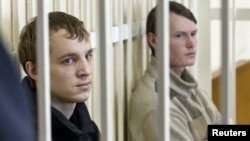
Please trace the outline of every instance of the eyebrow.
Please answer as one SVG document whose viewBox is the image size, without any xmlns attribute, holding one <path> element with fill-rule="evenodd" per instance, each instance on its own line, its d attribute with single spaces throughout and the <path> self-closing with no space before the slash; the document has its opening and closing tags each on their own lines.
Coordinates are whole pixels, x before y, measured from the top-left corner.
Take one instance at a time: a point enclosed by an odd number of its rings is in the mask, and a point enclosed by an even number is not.
<svg viewBox="0 0 250 141">
<path fill-rule="evenodd" d="M 195 30 L 191 32 L 198 32 L 198 29 Z"/>
<path fill-rule="evenodd" d="M 176 31 L 181 33 L 194 32 L 198 32 L 198 29 L 194 29 L 196 30 L 188 31 L 184 31 L 180 30 L 182 31 Z"/>
<path fill-rule="evenodd" d="M 87 54 L 89 54 L 93 52 L 93 49 L 92 48 L 88 50 Z"/>
<path fill-rule="evenodd" d="M 67 57 L 72 56 L 76 56 L 76 53 L 69 53 L 65 54 L 61 56 L 58 58 L 59 60 L 64 58 Z"/>
<path fill-rule="evenodd" d="M 77 54 L 75 53 L 68 53 L 66 54 L 65 54 L 60 57 L 59 56 L 59 60 L 69 56 L 77 56 Z M 86 54 L 89 54 L 93 52 L 93 49 L 92 48 L 88 50 Z"/>
</svg>

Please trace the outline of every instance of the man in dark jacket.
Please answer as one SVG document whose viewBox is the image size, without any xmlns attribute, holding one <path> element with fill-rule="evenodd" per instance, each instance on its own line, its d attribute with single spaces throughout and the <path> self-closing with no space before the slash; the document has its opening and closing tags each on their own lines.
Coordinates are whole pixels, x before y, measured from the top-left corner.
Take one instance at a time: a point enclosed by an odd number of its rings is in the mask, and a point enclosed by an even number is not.
<svg viewBox="0 0 250 141">
<path fill-rule="evenodd" d="M 0 119 L 0 141 L 35 141 L 34 134 L 34 128 L 32 125 L 33 120 L 30 107 L 29 102 L 26 95 L 23 93 L 23 89 L 21 89 L 20 83 L 20 79 L 18 79 L 18 76 L 8 54 L 0 40 L 0 67 L 1 65 L 0 72 L 1 76 L 0 83 Z"/>
<path fill-rule="evenodd" d="M 49 15 L 49 28 L 50 50 L 50 82 L 52 122 L 52 135 L 53 141 L 95 141 L 99 140 L 99 131 L 95 123 L 91 119 L 85 103 L 89 96 L 91 88 L 93 67 L 92 54 L 93 51 L 91 47 L 89 33 L 85 28 L 83 22 L 71 15 L 61 12 L 51 12 Z M 37 81 L 38 77 L 36 59 L 36 42 L 37 38 L 36 31 L 37 18 L 34 18 L 24 27 L 21 33 L 18 48 L 19 59 L 23 68 L 27 75 L 23 80 L 22 83 L 26 88 L 35 105 L 37 104 L 36 100 L 37 86 L 38 88 Z M 35 106 L 34 111 L 37 116 L 37 109 Z"/>
</svg>

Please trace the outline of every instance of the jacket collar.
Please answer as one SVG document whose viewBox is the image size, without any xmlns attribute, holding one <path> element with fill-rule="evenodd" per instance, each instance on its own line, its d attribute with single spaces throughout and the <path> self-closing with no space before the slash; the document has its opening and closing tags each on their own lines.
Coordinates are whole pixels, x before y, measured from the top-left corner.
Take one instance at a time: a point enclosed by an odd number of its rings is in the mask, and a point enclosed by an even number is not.
<svg viewBox="0 0 250 141">
<path fill-rule="evenodd" d="M 155 57 L 151 56 L 151 60 L 150 63 L 149 63 L 145 73 L 149 74 L 150 75 L 157 80 L 158 78 L 157 65 L 157 61 Z"/>
<path fill-rule="evenodd" d="M 184 71 L 181 77 L 180 77 L 173 72 L 170 72 L 170 88 L 176 92 L 183 95 L 184 96 L 190 96 L 190 95 L 192 91 L 192 89 L 197 88 L 197 83 L 193 76 L 190 73 L 187 69 L 184 69 Z"/>
<path fill-rule="evenodd" d="M 94 132 L 96 132 L 95 131 L 92 120 L 91 120 L 86 106 L 85 103 L 78 103 L 69 121 L 61 112 L 52 107 L 52 124 L 53 132 L 57 134 L 69 133 L 73 135 L 75 134 L 78 135 Z"/>
<path fill-rule="evenodd" d="M 99 134 L 98 128 L 97 128 L 95 123 L 91 120 L 88 110 L 85 104 L 86 103 L 78 103 L 69 121 L 61 112 L 52 107 L 51 108 L 52 125 L 53 139 L 57 139 L 61 137 L 65 139 L 68 137 L 77 138 L 81 137 L 78 135 L 89 134 L 90 134 L 97 137 L 98 139 L 98 132 Z M 37 108 L 37 95 L 36 90 L 35 90 L 30 87 L 28 77 L 25 77 L 22 81 L 22 85 L 25 89 L 28 96 L 32 102 L 33 112 L 36 119 L 34 120 L 35 122 L 36 120 L 35 125 L 37 129 L 37 117 L 38 113 Z"/>
<path fill-rule="evenodd" d="M 183 73 L 181 77 L 180 77 L 173 72 L 170 71 L 170 77 L 169 75 L 170 81 L 169 79 L 170 89 L 171 89 L 180 94 L 183 94 L 185 96 L 189 96 L 193 88 L 197 88 L 197 84 L 198 85 L 195 79 L 194 78 L 186 68 L 185 68 Z M 157 60 L 156 58 L 152 56 L 151 59 L 151 60 L 147 68 L 146 73 L 150 75 L 157 80 L 158 79 L 157 64 Z M 157 85 L 157 81 L 155 84 Z M 155 87 L 157 87 L 156 85 Z"/>
</svg>

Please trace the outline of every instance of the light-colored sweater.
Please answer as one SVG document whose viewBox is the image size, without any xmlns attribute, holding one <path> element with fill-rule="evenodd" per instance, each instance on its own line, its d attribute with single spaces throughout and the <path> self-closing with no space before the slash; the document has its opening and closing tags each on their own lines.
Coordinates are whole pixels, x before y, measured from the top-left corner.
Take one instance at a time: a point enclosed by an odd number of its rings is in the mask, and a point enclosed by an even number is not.
<svg viewBox="0 0 250 141">
<path fill-rule="evenodd" d="M 171 72 L 170 75 L 170 94 L 168 94 L 170 98 L 170 141 L 202 141 L 207 139 L 207 124 L 221 124 L 221 116 L 210 98 L 205 94 L 200 92 L 198 88 L 195 80 L 187 70 L 185 69 L 181 78 L 175 74 Z M 158 141 L 158 134 L 157 129 L 158 122 L 157 118 L 158 112 L 157 108 L 158 104 L 157 85 L 156 85 L 158 76 L 157 71 L 157 64 L 156 60 L 153 56 L 144 75 L 137 84 L 130 99 L 128 124 L 129 134 L 129 141 Z"/>
</svg>

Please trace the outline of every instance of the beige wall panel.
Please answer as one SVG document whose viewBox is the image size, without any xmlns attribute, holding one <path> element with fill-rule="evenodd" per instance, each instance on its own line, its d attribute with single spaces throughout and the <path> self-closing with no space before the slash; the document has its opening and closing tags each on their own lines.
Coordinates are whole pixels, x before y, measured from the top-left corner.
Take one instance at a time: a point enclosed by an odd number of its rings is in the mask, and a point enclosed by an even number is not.
<svg viewBox="0 0 250 141">
<path fill-rule="evenodd" d="M 128 5 L 129 7 L 128 3 L 129 5 L 129 0 L 126 1 L 124 0 L 123 1 L 122 5 L 123 3 L 123 20 L 124 22 L 122 23 L 126 24 L 128 21 L 128 15 L 129 11 L 128 13 L 129 8 Z"/>
<path fill-rule="evenodd" d="M 54 11 L 60 11 L 67 12 L 68 7 L 67 6 L 67 0 L 54 0 L 54 5 L 53 3 Z"/>
<path fill-rule="evenodd" d="M 100 99 L 101 101 L 100 97 L 101 93 L 98 89 L 98 81 L 100 76 L 99 75 L 98 70 L 100 70 L 100 67 L 96 64 L 98 64 L 97 61 L 98 60 L 97 55 L 98 54 L 97 51 L 99 50 L 94 49 L 93 58 L 94 65 L 93 80 L 93 85 L 92 85 L 93 87 L 92 92 L 90 96 L 89 102 L 87 102 L 87 104 L 88 108 L 92 107 L 92 111 L 88 110 L 91 112 L 91 116 L 98 126 L 100 130 L 101 126 L 101 120 L 100 116 L 101 118 L 100 112 L 101 114 L 100 103 Z M 93 101 L 90 101 L 91 100 Z"/>
<path fill-rule="evenodd" d="M 37 0 L 26 0 L 26 4 L 27 16 L 27 20 L 26 18 L 27 21 L 32 18 L 36 16 L 37 14 Z"/>
<path fill-rule="evenodd" d="M 0 30 L 2 35 L 1 35 L 4 41 L 7 46 L 7 47 L 10 51 L 12 48 L 12 20 L 11 16 L 12 18 L 11 12 L 12 8 L 11 5 L 11 1 L 9 0 L 0 0 L 0 6 L 1 6 L 0 11 L 1 16 L 0 23 L 1 23 L 0 26 Z"/>
<path fill-rule="evenodd" d="M 90 31 L 96 31 L 97 27 L 96 21 L 97 19 L 96 20 L 97 15 L 96 11 L 97 13 L 97 8 L 96 4 L 97 6 L 96 0 L 91 0 L 90 6 L 91 6 L 90 16 L 91 15 L 90 17 L 87 17 L 91 19 L 90 24 Z"/>
<path fill-rule="evenodd" d="M 91 4 L 89 0 L 80 0 L 79 3 L 80 7 L 79 12 L 80 12 L 79 14 L 79 18 L 84 21 L 85 26 L 88 31 L 90 31 L 91 23 L 90 24 L 91 18 L 90 19 L 91 15 L 91 12 L 90 14 L 91 9 L 90 4 Z"/>
<path fill-rule="evenodd" d="M 79 17 L 79 0 L 68 0 L 68 13 L 77 17 Z"/>
<path fill-rule="evenodd" d="M 119 17 L 120 19 L 119 15 L 120 17 L 119 12 L 119 7 L 120 9 L 119 4 L 119 0 L 113 0 L 112 3 L 112 21 L 113 19 L 112 24 L 114 26 L 118 26 L 119 24 Z"/>
<path fill-rule="evenodd" d="M 26 8 L 25 2 L 27 1 L 23 0 L 17 0 L 19 1 L 13 0 L 12 3 L 13 8 L 12 9 L 12 20 L 13 18 L 12 25 L 12 35 L 13 35 L 12 37 L 13 41 L 12 43 L 13 47 L 12 45 L 12 50 L 16 51 L 18 46 L 19 37 L 21 30 L 26 23 L 26 12 L 25 8 Z"/>
</svg>

